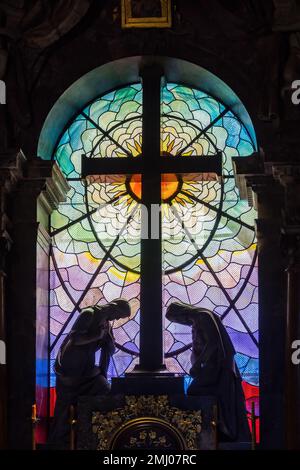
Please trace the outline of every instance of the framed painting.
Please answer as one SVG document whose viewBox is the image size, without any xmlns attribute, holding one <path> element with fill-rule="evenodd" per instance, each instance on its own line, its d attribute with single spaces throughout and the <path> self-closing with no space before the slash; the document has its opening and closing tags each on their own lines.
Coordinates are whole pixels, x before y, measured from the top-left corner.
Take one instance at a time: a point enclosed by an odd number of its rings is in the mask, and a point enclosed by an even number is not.
<svg viewBox="0 0 300 470">
<path fill-rule="evenodd" d="M 171 8 L 171 0 L 121 0 L 122 14 L 122 28 L 170 28 L 172 23 Z"/>
</svg>

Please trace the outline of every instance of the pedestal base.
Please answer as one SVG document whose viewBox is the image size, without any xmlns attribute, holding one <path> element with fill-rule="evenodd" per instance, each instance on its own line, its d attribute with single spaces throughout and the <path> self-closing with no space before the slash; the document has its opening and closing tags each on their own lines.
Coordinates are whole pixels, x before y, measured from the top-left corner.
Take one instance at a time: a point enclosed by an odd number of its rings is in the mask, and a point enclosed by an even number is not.
<svg viewBox="0 0 300 470">
<path fill-rule="evenodd" d="M 113 378 L 111 392 L 113 394 L 140 395 L 144 394 L 149 395 L 168 395 L 173 394 L 184 395 L 184 377 L 175 377 L 173 374 L 170 376 L 161 372 L 157 374 L 151 373 L 152 374 L 142 372 L 140 373 L 136 372 L 136 373 L 126 375 L 126 377 Z"/>
</svg>

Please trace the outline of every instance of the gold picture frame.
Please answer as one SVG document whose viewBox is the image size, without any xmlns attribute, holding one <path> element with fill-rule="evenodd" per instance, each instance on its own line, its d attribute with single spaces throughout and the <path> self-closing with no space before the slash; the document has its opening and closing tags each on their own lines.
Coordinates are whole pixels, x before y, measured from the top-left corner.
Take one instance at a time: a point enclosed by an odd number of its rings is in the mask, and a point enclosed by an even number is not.
<svg viewBox="0 0 300 470">
<path fill-rule="evenodd" d="M 122 28 L 170 28 L 172 24 L 171 0 L 159 0 L 158 3 L 160 3 L 161 16 L 140 16 L 143 12 L 143 3 L 145 8 L 146 7 L 147 0 L 144 3 L 143 0 L 136 0 L 135 6 L 133 0 L 121 0 Z M 139 7 L 139 15 L 133 10 Z M 149 0 L 148 5 L 149 7 Z"/>
</svg>

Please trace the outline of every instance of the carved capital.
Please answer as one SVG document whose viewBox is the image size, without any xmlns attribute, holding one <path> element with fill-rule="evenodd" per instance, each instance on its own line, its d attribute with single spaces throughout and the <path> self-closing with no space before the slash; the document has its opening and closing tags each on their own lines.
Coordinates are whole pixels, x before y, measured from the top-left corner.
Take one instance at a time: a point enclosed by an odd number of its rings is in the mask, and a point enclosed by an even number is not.
<svg viewBox="0 0 300 470">
<path fill-rule="evenodd" d="M 70 188 L 66 180 L 58 166 L 54 161 L 48 161 L 38 158 L 34 158 L 26 165 L 26 169 L 15 191 L 14 218 L 14 222 L 25 223 L 37 222 L 37 210 L 43 210 L 46 215 L 50 215 L 58 206 L 58 204 L 66 200 L 66 195 Z"/>
<path fill-rule="evenodd" d="M 248 182 L 248 177 L 255 175 L 262 175 L 264 172 L 264 165 L 263 156 L 259 153 L 254 153 L 247 157 L 234 157 L 232 158 L 236 184 L 239 189 L 241 199 L 248 200 L 250 206 L 255 206 L 255 200 L 252 192 L 251 187 Z"/>
<path fill-rule="evenodd" d="M 260 204 L 261 207 L 261 202 L 266 201 L 269 196 L 269 192 L 274 192 L 275 189 L 274 184 L 274 180 L 272 176 L 263 174 L 259 174 L 255 175 L 244 175 L 244 184 L 246 185 L 249 205 L 257 210 Z M 263 216 L 262 212 L 259 217 Z"/>
<path fill-rule="evenodd" d="M 48 169 L 50 175 L 45 178 L 45 185 L 42 191 L 39 196 L 38 201 L 41 205 L 46 211 L 50 215 L 58 207 L 59 203 L 64 202 L 66 199 L 67 192 L 71 189 L 61 171 L 56 163 L 50 162 L 46 162 L 51 164 Z"/>
</svg>

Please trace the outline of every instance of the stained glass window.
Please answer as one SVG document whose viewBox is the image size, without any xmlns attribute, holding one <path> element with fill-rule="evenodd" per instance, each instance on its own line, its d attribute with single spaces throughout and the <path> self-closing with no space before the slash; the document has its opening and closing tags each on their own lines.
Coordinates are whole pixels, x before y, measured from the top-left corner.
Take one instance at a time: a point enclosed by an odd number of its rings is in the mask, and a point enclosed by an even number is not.
<svg viewBox="0 0 300 470">
<path fill-rule="evenodd" d="M 211 309 L 221 317 L 236 349 L 236 360 L 241 373 L 247 400 L 258 397 L 258 303 L 256 242 L 254 227 L 255 211 L 240 199 L 233 175 L 232 157 L 250 155 L 257 149 L 250 132 L 233 111 L 219 100 L 199 90 L 168 82 L 161 91 L 161 146 L 162 156 L 214 155 L 222 151 L 223 165 L 223 179 L 217 179 L 214 174 L 196 175 L 162 175 L 162 189 L 163 313 L 171 302 L 177 300 Z M 82 307 L 109 302 L 117 297 L 127 298 L 130 303 L 132 312 L 130 320 L 120 320 L 113 325 L 118 349 L 110 364 L 109 376 L 121 376 L 128 367 L 136 362 L 139 352 L 139 295 L 140 291 L 141 183 L 139 175 L 126 176 L 120 175 L 81 177 L 81 157 L 83 153 L 90 158 L 115 158 L 138 157 L 142 152 L 142 88 L 140 84 L 134 84 L 111 92 L 95 100 L 74 117 L 68 128 L 63 132 L 53 155 L 66 177 L 70 186 L 68 198 L 51 217 L 50 331 L 51 353 L 51 390 L 54 391 L 55 379 L 52 369 L 57 352 Z M 168 369 L 187 376 L 190 366 L 191 332 L 188 327 L 171 324 L 166 321 L 164 335 L 165 358 Z"/>
</svg>

